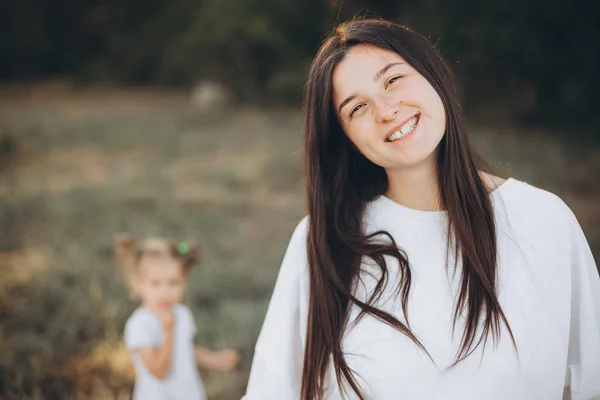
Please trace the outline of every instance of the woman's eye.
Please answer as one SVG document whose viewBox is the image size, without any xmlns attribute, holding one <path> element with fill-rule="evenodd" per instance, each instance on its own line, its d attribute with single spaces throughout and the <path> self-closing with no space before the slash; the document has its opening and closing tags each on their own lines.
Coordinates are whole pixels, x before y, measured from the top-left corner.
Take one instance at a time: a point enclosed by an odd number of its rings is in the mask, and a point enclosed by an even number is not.
<svg viewBox="0 0 600 400">
<path fill-rule="evenodd" d="M 351 117 L 364 106 L 362 104 L 358 104 L 360 105 L 355 106 L 352 110 L 350 114 Z"/>
<path fill-rule="evenodd" d="M 386 87 L 392 84 L 401 78 L 401 76 L 396 76 L 391 78 L 387 81 L 386 86 Z"/>
</svg>

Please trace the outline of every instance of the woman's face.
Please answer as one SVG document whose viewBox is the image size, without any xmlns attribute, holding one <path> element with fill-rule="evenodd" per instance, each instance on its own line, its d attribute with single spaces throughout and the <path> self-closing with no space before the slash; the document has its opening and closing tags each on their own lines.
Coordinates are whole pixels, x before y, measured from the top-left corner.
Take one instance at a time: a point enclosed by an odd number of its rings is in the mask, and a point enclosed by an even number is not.
<svg viewBox="0 0 600 400">
<path fill-rule="evenodd" d="M 342 129 L 362 154 L 375 164 L 384 168 L 389 172 L 394 170 L 410 168 L 425 163 L 435 166 L 435 151 L 445 132 L 446 121 L 443 103 L 437 93 L 425 78 L 421 75 L 397 53 L 368 45 L 358 45 L 353 47 L 333 71 L 333 103 Z"/>
</svg>

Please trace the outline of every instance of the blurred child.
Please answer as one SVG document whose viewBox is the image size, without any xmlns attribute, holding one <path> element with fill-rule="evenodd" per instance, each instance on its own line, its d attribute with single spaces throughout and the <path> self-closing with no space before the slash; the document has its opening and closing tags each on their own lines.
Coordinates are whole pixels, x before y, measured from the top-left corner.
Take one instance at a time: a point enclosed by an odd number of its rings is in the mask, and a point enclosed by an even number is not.
<svg viewBox="0 0 600 400">
<path fill-rule="evenodd" d="M 128 235 L 119 235 L 116 240 L 116 249 L 118 261 L 127 271 L 131 289 L 141 300 L 141 305 L 129 318 L 126 324 L 124 338 L 133 360 L 136 376 L 133 400 L 206 400 L 203 383 L 197 369 L 198 365 L 212 370 L 229 371 L 238 364 L 238 352 L 231 350 L 213 351 L 194 345 L 193 340 L 196 330 L 194 318 L 189 308 L 181 303 L 187 279 L 191 269 L 198 262 L 198 248 L 185 242 L 175 243 L 165 239 L 149 239 L 138 242 Z"/>
</svg>

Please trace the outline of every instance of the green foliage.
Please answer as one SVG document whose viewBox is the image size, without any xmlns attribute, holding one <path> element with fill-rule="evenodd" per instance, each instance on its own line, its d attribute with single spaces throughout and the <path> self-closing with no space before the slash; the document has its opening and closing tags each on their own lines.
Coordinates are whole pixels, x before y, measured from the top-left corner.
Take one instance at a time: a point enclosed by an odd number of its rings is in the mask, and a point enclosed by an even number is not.
<svg viewBox="0 0 600 400">
<path fill-rule="evenodd" d="M 595 13 L 583 3 L 576 7 L 566 0 L 556 0 L 540 6 L 536 1 L 476 2 L 470 0 L 402 2 L 382 0 L 313 0 L 304 2 L 281 0 L 206 0 L 140 1 L 97 0 L 93 2 L 58 0 L 51 5 L 39 0 L 7 0 L 0 5 L 0 78 L 21 79 L 58 74 L 74 75 L 83 80 L 107 80 L 139 84 L 188 85 L 203 79 L 217 80 L 227 85 L 240 100 L 259 103 L 265 100 L 298 101 L 308 64 L 323 35 L 337 22 L 349 19 L 356 15 L 377 15 L 411 26 L 438 44 L 456 72 L 470 109 L 494 108 L 499 116 L 523 121 L 557 123 L 570 121 L 600 123 L 593 107 L 593 98 L 600 88 L 593 78 L 600 55 L 600 27 L 594 20 Z"/>
</svg>

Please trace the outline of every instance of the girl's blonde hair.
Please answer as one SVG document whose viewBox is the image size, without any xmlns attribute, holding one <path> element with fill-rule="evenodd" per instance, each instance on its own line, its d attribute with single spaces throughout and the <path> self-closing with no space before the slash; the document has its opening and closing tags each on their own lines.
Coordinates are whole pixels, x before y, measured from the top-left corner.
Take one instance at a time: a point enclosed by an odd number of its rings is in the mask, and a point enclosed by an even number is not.
<svg viewBox="0 0 600 400">
<path fill-rule="evenodd" d="M 140 240 L 136 239 L 130 234 L 123 233 L 115 236 L 115 246 L 116 260 L 119 267 L 125 274 L 130 285 L 130 289 L 135 293 L 135 287 L 134 282 L 137 274 L 140 261 L 145 258 L 168 258 L 176 260 L 181 264 L 184 276 L 188 276 L 192 268 L 199 264 L 201 249 L 197 244 L 187 241 L 181 241 L 179 242 L 164 238 L 151 238 Z"/>
</svg>

